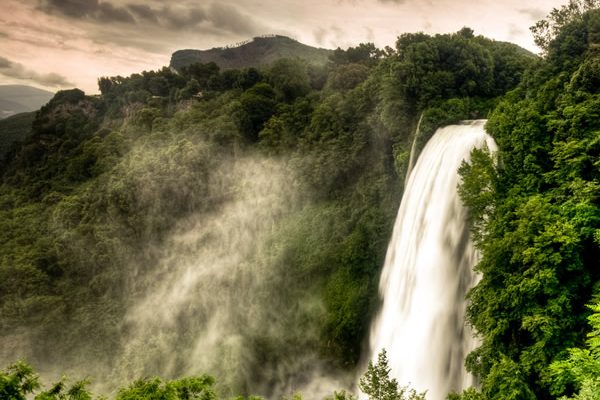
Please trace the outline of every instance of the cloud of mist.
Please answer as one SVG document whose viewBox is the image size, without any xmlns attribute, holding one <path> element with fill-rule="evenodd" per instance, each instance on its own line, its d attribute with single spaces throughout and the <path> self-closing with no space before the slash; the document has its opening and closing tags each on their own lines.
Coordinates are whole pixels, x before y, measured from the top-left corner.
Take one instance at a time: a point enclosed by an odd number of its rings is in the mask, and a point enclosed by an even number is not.
<svg viewBox="0 0 600 400">
<path fill-rule="evenodd" d="M 121 342 L 115 349 L 111 365 L 94 366 L 96 377 L 94 391 L 105 393 L 141 377 L 160 376 L 166 379 L 205 373 L 215 376 L 223 395 L 258 394 L 275 398 L 300 390 L 311 398 L 321 398 L 351 384 L 351 377 L 336 374 L 319 358 L 314 344 L 318 341 L 319 329 L 318 319 L 324 311 L 319 292 L 306 291 L 302 284 L 289 278 L 282 257 L 283 250 L 280 235 L 289 217 L 300 209 L 302 202 L 294 173 L 281 162 L 254 156 L 228 157 L 215 162 L 214 148 L 200 144 L 177 151 L 178 159 L 172 158 L 174 153 L 164 148 L 141 147 L 133 150 L 117 168 L 117 175 L 129 174 L 124 184 L 135 188 L 141 202 L 149 205 L 147 218 L 161 218 L 154 214 L 163 191 L 182 199 L 205 195 L 207 207 L 197 207 L 197 211 L 179 220 L 167 238 L 159 243 L 148 243 L 143 250 L 153 265 L 129 265 L 128 274 L 131 302 L 122 324 Z M 196 180 L 182 174 L 207 170 L 209 177 Z"/>
<path fill-rule="evenodd" d="M 10 78 L 28 81 L 31 81 L 44 86 L 57 87 L 62 87 L 75 86 L 65 77 L 55 73 L 41 74 L 28 69 L 21 64 L 12 61 L 4 57 L 0 56 L 0 75 Z"/>
<path fill-rule="evenodd" d="M 194 132 L 148 132 L 124 155 L 112 160 L 109 172 L 78 196 L 66 196 L 52 212 L 51 230 L 60 240 L 58 258 L 67 260 L 82 271 L 100 270 L 88 284 L 98 287 L 96 298 L 86 299 L 84 307 L 75 307 L 69 321 L 57 335 L 67 338 L 65 343 L 27 327 L 1 339 L 0 358 L 6 360 L 27 359 L 45 383 L 56 382 L 64 374 L 74 379 L 90 378 L 92 393 L 113 397 L 117 389 L 140 378 L 158 376 L 166 380 L 207 373 L 215 376 L 221 396 L 256 394 L 276 399 L 301 391 L 306 398 L 321 398 L 352 385 L 353 375 L 339 371 L 320 357 L 322 323 L 325 311 L 321 293 L 310 278 L 298 279 L 299 271 L 289 267 L 287 250 L 295 241 L 308 239 L 296 232 L 306 232 L 310 227 L 297 228 L 296 223 L 312 212 L 292 166 L 279 160 L 227 150 L 202 139 L 205 134 L 213 134 L 213 128 L 197 126 Z M 133 134 L 126 125 L 122 132 L 113 135 Z"/>
<path fill-rule="evenodd" d="M 157 271 L 150 277 L 146 277 L 147 289 L 144 297 L 132 307 L 127 318 L 132 333 L 126 343 L 124 358 L 134 363 L 126 368 L 131 377 L 147 375 L 147 367 L 154 365 L 149 359 L 180 352 L 173 347 L 182 343 L 179 333 L 186 330 L 194 336 L 186 338 L 189 359 L 177 361 L 177 356 L 161 364 L 160 371 L 152 371 L 167 376 L 179 373 L 178 369 L 196 372 L 214 369 L 217 365 L 210 365 L 211 361 L 222 363 L 214 352 L 237 353 L 241 333 L 236 329 L 242 320 L 250 326 L 259 318 L 255 304 L 259 299 L 258 280 L 265 278 L 266 271 L 249 266 L 249 260 L 257 251 L 279 215 L 285 211 L 285 204 L 291 200 L 281 184 L 281 178 L 272 166 L 247 161 L 230 166 L 216 174 L 211 191 L 221 192 L 229 199 L 212 214 L 194 216 L 182 221 L 176 232 L 158 252 Z"/>
</svg>

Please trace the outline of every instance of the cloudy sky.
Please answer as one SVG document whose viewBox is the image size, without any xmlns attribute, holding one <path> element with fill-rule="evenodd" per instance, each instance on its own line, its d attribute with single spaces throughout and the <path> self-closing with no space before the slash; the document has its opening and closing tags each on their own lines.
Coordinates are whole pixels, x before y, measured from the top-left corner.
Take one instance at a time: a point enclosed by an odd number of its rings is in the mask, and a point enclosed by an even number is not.
<svg viewBox="0 0 600 400">
<path fill-rule="evenodd" d="M 178 1 L 140 0 L 3 0 L 0 15 L 0 84 L 27 84 L 52 90 L 77 86 L 89 93 L 97 92 L 96 80 L 100 76 L 125 75 L 168 65 L 172 51 L 185 48 L 203 49 L 230 44 L 263 34 L 274 33 L 287 35 L 307 44 L 327 48 L 346 47 L 363 42 L 373 42 L 378 46 L 393 45 L 397 36 L 404 32 L 444 33 L 457 31 L 464 26 L 472 27 L 475 32 L 494 39 L 513 42 L 536 52 L 528 27 L 567 0 L 185 0 Z"/>
</svg>

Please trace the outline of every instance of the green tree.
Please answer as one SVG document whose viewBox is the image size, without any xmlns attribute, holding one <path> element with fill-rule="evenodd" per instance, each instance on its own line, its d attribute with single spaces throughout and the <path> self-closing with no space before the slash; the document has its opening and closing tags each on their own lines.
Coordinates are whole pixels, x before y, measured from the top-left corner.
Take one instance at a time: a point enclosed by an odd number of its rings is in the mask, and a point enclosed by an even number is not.
<svg viewBox="0 0 600 400">
<path fill-rule="evenodd" d="M 332 73 L 329 79 L 331 88 L 341 90 L 348 90 L 352 89 L 365 80 L 366 80 L 369 74 L 369 69 L 365 65 L 352 63 L 354 64 L 344 64 L 337 67 Z"/>
<path fill-rule="evenodd" d="M 5 400 L 25 400 L 29 398 L 33 395 L 34 391 L 40 388 L 39 378 L 30 366 L 23 362 L 18 362 L 8 367 L 6 370 L 0 372 L 0 399 Z M 65 380 L 61 380 L 53 385 L 48 389 L 41 392 L 34 397 L 35 400 L 91 400 L 92 396 L 86 388 L 88 382 L 85 380 L 75 382 L 70 387 L 66 385 Z"/>
<path fill-rule="evenodd" d="M 584 14 L 588 11 L 600 7 L 600 0 L 569 0 L 568 4 L 564 5 L 559 8 L 554 8 L 546 18 L 539 21 L 533 26 L 530 29 L 533 34 L 535 44 L 547 52 L 551 42 L 571 24 L 577 20 L 581 20 Z"/>
<path fill-rule="evenodd" d="M 175 380 L 163 382 L 160 378 L 142 379 L 134 382 L 129 387 L 120 389 L 115 400 L 216 400 L 216 395 L 214 389 L 214 379 L 206 374 L 198 377 L 191 377 Z"/>
<path fill-rule="evenodd" d="M 343 390 L 339 392 L 335 391 L 332 396 L 327 397 L 325 400 L 357 400 L 357 397 L 349 393 L 344 390 Z"/>
<path fill-rule="evenodd" d="M 450 393 L 448 396 L 447 400 L 485 400 L 485 397 L 478 391 L 474 388 L 469 388 L 460 393 Z"/>
<path fill-rule="evenodd" d="M 213 88 L 209 87 L 209 82 L 213 81 L 219 74 L 220 68 L 213 62 L 204 64 L 202 63 L 194 63 L 182 68 L 182 73 L 184 77 L 189 80 L 193 79 L 199 84 L 199 88 L 204 90 Z"/>
<path fill-rule="evenodd" d="M 361 43 L 355 47 L 349 47 L 348 49 L 344 50 L 338 47 L 329 58 L 331 63 L 339 65 L 354 63 L 358 63 L 370 66 L 375 65 L 380 60 L 384 53 L 383 51 L 379 49 L 372 43 Z"/>
<path fill-rule="evenodd" d="M 35 400 L 91 400 L 92 398 L 91 394 L 86 388 L 88 382 L 84 380 L 75 382 L 74 384 L 68 387 L 65 382 L 62 380 L 50 386 L 50 389 L 46 390 L 35 396 Z"/>
<path fill-rule="evenodd" d="M 245 91 L 240 97 L 241 108 L 242 112 L 240 116 L 240 128 L 245 137 L 252 142 L 256 141 L 264 125 L 275 112 L 277 102 L 275 99 L 276 95 L 274 90 L 269 84 L 263 83 L 258 83 L 251 88 Z"/>
<path fill-rule="evenodd" d="M 27 396 L 30 394 L 40 386 L 37 375 L 35 374 L 30 366 L 22 362 L 18 362 L 0 372 L 0 399 L 13 400 L 26 400 Z"/>
<path fill-rule="evenodd" d="M 399 387 L 396 379 L 390 377 L 390 369 L 385 349 L 378 354 L 377 364 L 370 361 L 366 372 L 363 377 L 359 380 L 359 389 L 368 396 L 370 400 L 425 400 L 425 393 L 418 393 L 413 389 L 408 389 L 408 387 Z"/>
<path fill-rule="evenodd" d="M 268 72 L 269 81 L 280 98 L 286 102 L 290 102 L 301 96 L 305 96 L 311 90 L 309 77 L 306 63 L 299 60 L 285 59 L 281 59 L 272 64 Z"/>
<path fill-rule="evenodd" d="M 568 357 L 563 360 L 557 360 L 552 363 L 548 370 L 548 376 L 552 383 L 551 388 L 554 395 L 564 394 L 570 390 L 574 390 L 577 394 L 567 399 L 580 400 L 592 400 L 600 398 L 600 302 L 589 307 L 594 313 L 587 318 L 592 329 L 587 335 L 586 348 L 572 348 L 568 349 Z M 567 400 L 566 396 L 560 399 Z"/>
</svg>

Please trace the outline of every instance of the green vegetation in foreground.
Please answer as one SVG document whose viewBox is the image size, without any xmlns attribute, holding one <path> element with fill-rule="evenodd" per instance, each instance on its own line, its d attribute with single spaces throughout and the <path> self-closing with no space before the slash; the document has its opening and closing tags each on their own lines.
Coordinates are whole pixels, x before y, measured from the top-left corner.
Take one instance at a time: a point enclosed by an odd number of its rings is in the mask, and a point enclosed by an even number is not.
<svg viewBox="0 0 600 400">
<path fill-rule="evenodd" d="M 68 385 L 65 378 L 46 389 L 40 391 L 41 385 L 39 379 L 30 366 L 22 362 L 18 362 L 0 372 L 0 398 L 7 400 L 23 400 L 34 395 L 34 400 L 90 400 L 94 397 L 86 388 L 89 382 L 84 380 Z M 214 400 L 219 398 L 214 387 L 215 382 L 214 378 L 206 375 L 167 381 L 163 381 L 159 378 L 140 379 L 125 387 L 118 389 L 115 400 Z M 368 369 L 360 380 L 359 387 L 370 400 L 425 400 L 425 393 L 419 394 L 415 391 L 406 387 L 398 387 L 397 381 L 389 376 L 390 371 L 385 350 L 379 354 L 377 363 L 369 362 Z M 340 391 L 328 396 L 325 400 L 356 400 L 355 396 L 344 391 Z M 262 400 L 257 396 L 238 396 L 231 399 L 238 400 Z M 292 400 L 301 400 L 302 396 L 299 392 L 292 396 Z"/>
</svg>

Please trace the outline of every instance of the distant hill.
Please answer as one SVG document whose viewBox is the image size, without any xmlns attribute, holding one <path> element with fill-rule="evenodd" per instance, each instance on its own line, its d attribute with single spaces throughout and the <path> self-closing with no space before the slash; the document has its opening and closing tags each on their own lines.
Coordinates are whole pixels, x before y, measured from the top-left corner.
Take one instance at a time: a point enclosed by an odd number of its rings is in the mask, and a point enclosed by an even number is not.
<svg viewBox="0 0 600 400">
<path fill-rule="evenodd" d="M 272 36 L 257 37 L 232 47 L 213 48 L 208 50 L 197 50 L 187 49 L 174 52 L 171 58 L 170 66 L 178 70 L 190 64 L 198 62 L 205 63 L 214 62 L 224 69 L 251 67 L 269 64 L 281 58 L 299 58 L 314 64 L 325 64 L 328 60 L 329 55 L 333 53 L 333 50 L 312 47 L 285 36 L 276 35 Z"/>
<path fill-rule="evenodd" d="M 0 85 L 0 119 L 8 117 L 19 113 L 35 111 L 48 102 L 53 97 L 54 93 L 33 87 L 24 85 Z"/>
</svg>

